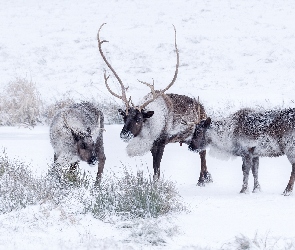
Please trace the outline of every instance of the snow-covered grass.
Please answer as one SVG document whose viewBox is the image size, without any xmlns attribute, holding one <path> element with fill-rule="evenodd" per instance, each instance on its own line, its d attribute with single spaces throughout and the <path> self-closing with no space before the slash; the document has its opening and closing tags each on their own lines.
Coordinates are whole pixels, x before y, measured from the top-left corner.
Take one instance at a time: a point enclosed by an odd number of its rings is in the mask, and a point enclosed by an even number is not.
<svg viewBox="0 0 295 250">
<path fill-rule="evenodd" d="M 16 79 L 24 79 L 35 84 L 40 99 L 48 109 L 48 117 L 54 113 L 56 103 L 90 101 L 105 105 L 110 112 L 123 104 L 109 94 L 104 85 L 103 72 L 105 65 L 98 53 L 96 33 L 102 23 L 107 23 L 101 33 L 101 38 L 110 41 L 102 46 L 107 57 L 122 79 L 135 103 L 149 91 L 137 79 L 150 82 L 154 79 L 156 90 L 165 87 L 172 79 L 176 60 L 174 50 L 174 34 L 172 24 L 176 26 L 178 47 L 180 51 L 180 64 L 177 82 L 170 88 L 171 92 L 200 98 L 209 114 L 214 117 L 223 117 L 243 107 L 257 107 L 261 109 L 294 107 L 295 44 L 294 1 L 254 0 L 243 1 L 175 0 L 170 1 L 110 0 L 106 1 L 86 0 L 52 0 L 48 1 L 28 0 L 2 0 L 0 11 L 0 93 L 4 93 L 8 85 Z M 76 214 L 84 208 L 79 199 L 68 199 L 58 204 L 45 203 L 32 205 L 0 215 L 0 249 L 203 249 L 294 249 L 294 196 L 284 197 L 280 195 L 286 186 L 292 168 L 285 157 L 260 159 L 259 179 L 262 189 L 261 193 L 242 195 L 238 194 L 242 184 L 241 158 L 221 161 L 208 154 L 207 163 L 214 182 L 203 188 L 196 186 L 199 170 L 199 156 L 188 151 L 186 147 L 174 144 L 166 146 L 161 165 L 162 177 L 173 182 L 189 212 L 171 213 L 156 218 L 104 221 L 94 218 L 92 214 Z M 6 149 L 10 161 L 24 162 L 31 172 L 30 177 L 34 180 L 46 174 L 53 161 L 53 152 L 49 142 L 48 127 L 44 125 L 32 128 L 0 127 L 0 146 Z M 105 174 L 109 176 L 114 173 L 119 177 L 124 177 L 124 164 L 135 176 L 139 170 L 146 174 L 152 170 L 152 159 L 149 153 L 141 157 L 129 158 L 125 151 L 126 145 L 119 138 L 121 126 L 107 125 L 104 135 L 106 156 Z M 121 92 L 112 74 L 109 83 L 113 91 Z M 95 176 L 96 169 L 81 163 L 81 170 L 89 170 L 91 176 Z M 1 96 L 0 104 L 10 96 L 12 92 Z M 21 192 L 20 188 L 11 192 Z M 118 118 L 114 116 L 110 123 Z"/>
<path fill-rule="evenodd" d="M 151 177 L 147 178 L 143 175 L 143 172 L 139 172 L 135 175 L 129 173 L 126 168 L 122 177 L 111 176 L 111 178 L 103 179 L 101 183 L 93 191 L 94 200 L 89 208 L 94 216 L 100 218 L 108 212 L 111 212 L 118 215 L 126 216 L 129 218 L 146 218 L 153 217 L 155 218 L 173 212 L 185 211 L 185 207 L 179 202 L 179 195 L 173 182 L 162 179 L 154 182 Z"/>
<path fill-rule="evenodd" d="M 122 218 L 155 218 L 173 212 L 185 211 L 185 207 L 178 201 L 179 195 L 175 187 L 174 183 L 162 179 L 155 182 L 150 178 L 144 177 L 143 172 L 139 172 L 135 175 L 126 169 L 123 176 L 117 177 L 116 175 L 106 176 L 99 182 L 95 186 L 93 178 L 80 170 L 74 171 L 68 168 L 62 169 L 55 166 L 50 168 L 46 176 L 37 178 L 33 176 L 28 166 L 24 163 L 10 160 L 5 153 L 0 159 L 0 197 L 1 203 L 0 212 L 5 213 L 24 208 L 28 206 L 43 203 L 57 204 L 66 203 L 65 198 L 72 193 L 76 194 L 73 198 L 81 202 L 84 207 L 83 211 L 92 213 L 94 217 L 101 219 L 111 216 L 119 216 Z M 87 198 L 84 193 L 89 193 Z"/>
<path fill-rule="evenodd" d="M 236 236 L 234 240 L 230 242 L 223 245 L 221 249 L 224 250 L 240 250 L 255 249 L 259 250 L 262 249 L 266 250 L 279 249 L 294 249 L 295 247 L 295 241 L 293 238 L 287 239 L 283 237 L 273 237 L 269 235 L 269 233 L 264 234 L 266 235 L 260 235 L 257 232 L 253 238 L 249 238 L 243 235 L 240 235 Z"/>
</svg>

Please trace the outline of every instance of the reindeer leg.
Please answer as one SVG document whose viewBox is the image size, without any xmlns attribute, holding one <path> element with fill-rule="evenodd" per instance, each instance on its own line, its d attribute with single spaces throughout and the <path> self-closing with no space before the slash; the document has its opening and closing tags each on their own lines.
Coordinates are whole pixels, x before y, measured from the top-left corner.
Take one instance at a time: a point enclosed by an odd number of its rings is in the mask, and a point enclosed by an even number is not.
<svg viewBox="0 0 295 250">
<path fill-rule="evenodd" d="M 58 157 L 57 156 L 55 152 L 54 154 L 54 164 L 56 162 Z"/>
<path fill-rule="evenodd" d="M 153 164 L 154 174 L 153 179 L 155 180 L 159 179 L 160 175 L 160 165 L 164 150 L 165 146 L 165 143 L 162 141 L 156 141 L 153 146 L 151 150 L 151 151 L 153 158 Z"/>
<path fill-rule="evenodd" d="M 251 155 L 247 155 L 242 157 L 243 162 L 242 166 L 243 176 L 243 185 L 241 190 L 240 193 L 247 193 L 248 191 L 248 182 L 249 174 L 251 167 L 252 160 L 250 156 Z"/>
<path fill-rule="evenodd" d="M 213 180 L 211 174 L 207 171 L 206 160 L 206 150 L 204 150 L 199 153 L 201 161 L 201 167 L 200 176 L 197 185 L 200 186 L 205 186 L 205 183 L 209 183 L 214 181 Z"/>
<path fill-rule="evenodd" d="M 260 185 L 258 181 L 258 177 L 259 161 L 259 157 L 254 157 L 252 160 L 252 172 L 254 179 L 254 187 L 252 192 L 255 193 L 255 192 L 259 192 L 260 190 Z"/>
<path fill-rule="evenodd" d="M 102 137 L 99 137 L 96 142 L 96 150 L 98 158 L 98 171 L 97 173 L 95 185 L 99 184 L 101 180 L 102 174 L 103 172 L 106 159 L 106 157 L 104 153 L 104 148 L 103 141 Z"/>
<path fill-rule="evenodd" d="M 295 179 L 295 163 L 293 163 L 292 166 L 292 170 L 288 184 L 286 188 L 283 193 L 284 196 L 288 196 L 292 193 Z"/>
<path fill-rule="evenodd" d="M 101 180 L 102 174 L 103 172 L 106 159 L 105 155 L 103 150 L 101 151 L 100 152 L 98 156 L 99 161 L 98 166 L 98 170 L 96 178 L 96 180 L 95 184 L 99 183 Z"/>
</svg>

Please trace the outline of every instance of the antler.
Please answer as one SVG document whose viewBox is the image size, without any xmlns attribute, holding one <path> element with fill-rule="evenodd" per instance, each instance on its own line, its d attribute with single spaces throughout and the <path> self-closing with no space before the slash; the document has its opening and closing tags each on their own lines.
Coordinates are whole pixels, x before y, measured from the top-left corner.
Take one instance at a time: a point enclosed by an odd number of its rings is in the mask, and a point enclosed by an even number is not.
<svg viewBox="0 0 295 250">
<path fill-rule="evenodd" d="M 98 45 L 99 51 L 104 61 L 108 67 L 112 72 L 118 81 L 121 87 L 122 94 L 121 96 L 113 92 L 110 88 L 107 82 L 110 76 L 107 76 L 106 71 L 105 69 L 104 72 L 104 76 L 105 84 L 109 92 L 114 96 L 122 100 L 126 106 L 126 114 L 128 114 L 129 104 L 131 101 L 131 96 L 128 101 L 126 94 L 126 89 L 122 81 L 116 72 L 111 65 L 107 60 L 102 50 L 102 49 L 101 45 L 105 42 L 109 42 L 106 40 L 100 40 L 100 32 L 102 28 L 106 23 L 103 23 L 100 27 L 97 35 Z"/>
<path fill-rule="evenodd" d="M 186 125 L 195 125 L 199 123 L 200 123 L 201 119 L 200 116 L 201 118 L 200 107 L 199 97 L 198 95 L 197 108 L 197 117 L 196 121 L 190 122 L 187 121 L 183 119 L 181 120 L 181 124 Z M 196 101 L 194 97 L 194 99 L 194 107 L 195 109 L 195 105 Z"/>
<path fill-rule="evenodd" d="M 145 108 L 148 104 L 152 102 L 157 98 L 165 93 L 175 82 L 178 74 L 179 60 L 179 52 L 177 47 L 176 36 L 176 29 L 174 25 L 173 26 L 175 34 L 175 49 L 177 57 L 176 69 L 175 70 L 174 76 L 172 80 L 168 86 L 162 90 L 158 90 L 158 91 L 154 89 L 154 79 L 152 84 L 138 80 L 140 82 L 148 86 L 151 90 L 152 95 L 152 99 L 149 100 L 145 102 L 145 103 L 138 107 L 138 108 L 140 111 Z"/>
</svg>

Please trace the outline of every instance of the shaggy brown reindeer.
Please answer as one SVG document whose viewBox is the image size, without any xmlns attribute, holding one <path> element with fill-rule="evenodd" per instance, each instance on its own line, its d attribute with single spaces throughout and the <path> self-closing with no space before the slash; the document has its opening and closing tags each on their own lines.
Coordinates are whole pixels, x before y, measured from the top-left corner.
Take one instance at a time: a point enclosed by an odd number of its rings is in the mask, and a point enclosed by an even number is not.
<svg viewBox="0 0 295 250">
<path fill-rule="evenodd" d="M 70 169 L 73 170 L 77 168 L 79 161 L 84 161 L 91 165 L 98 163 L 97 181 L 99 181 L 103 171 L 106 158 L 104 152 L 103 138 L 104 124 L 104 118 L 103 113 L 92 104 L 84 101 L 83 103 L 75 104 L 60 110 L 54 117 L 50 126 L 50 141 L 54 151 L 54 162 L 62 166 L 66 165 L 70 165 Z"/>
<path fill-rule="evenodd" d="M 122 81 L 116 72 L 107 60 L 103 52 L 101 47 L 105 40 L 101 41 L 100 36 L 100 32 L 104 24 L 102 24 L 97 35 L 99 51 L 105 63 L 112 72 L 118 81 L 121 87 L 122 95 L 118 95 L 111 90 L 107 82 L 109 77 L 104 72 L 105 85 L 110 93 L 123 101 L 126 107 L 125 111 L 120 109 L 119 112 L 123 117 L 124 121 L 124 126 L 120 134 L 121 139 L 128 142 L 127 149 L 127 155 L 132 156 L 142 155 L 151 150 L 153 158 L 154 180 L 160 177 L 160 164 L 165 146 L 169 143 L 177 142 L 189 144 L 191 140 L 194 129 L 189 123 L 183 123 L 182 120 L 184 118 L 188 121 L 194 121 L 199 118 L 204 119 L 206 115 L 203 105 L 199 105 L 199 115 L 195 99 L 186 96 L 174 94 L 164 94 L 175 82 L 177 77 L 179 64 L 179 55 L 176 42 L 176 32 L 175 27 L 175 46 L 177 57 L 176 69 L 172 80 L 166 88 L 162 90 L 154 90 L 154 84 L 139 81 L 148 86 L 151 90 L 137 106 L 133 105 L 130 96 L 129 101 L 126 95 L 126 89 Z M 207 171 L 206 160 L 206 151 L 204 150 L 200 152 L 201 164 L 201 170 L 198 185 L 204 185 L 205 182 L 212 182 L 211 174 Z"/>
<path fill-rule="evenodd" d="M 289 195 L 292 193 L 295 177 L 295 109 L 290 109 L 280 110 L 258 111 L 247 109 L 243 109 L 223 120 L 212 122 L 210 118 L 203 120 L 195 126 L 195 130 L 189 149 L 198 152 L 205 149 L 208 146 L 223 153 L 236 156 L 241 156 L 243 161 L 242 167 L 243 173 L 243 185 L 240 192 L 245 194 L 248 190 L 248 176 L 251 168 L 254 179 L 254 185 L 253 192 L 260 191 L 260 186 L 258 178 L 259 157 L 274 157 L 286 155 L 292 166 L 292 170 L 289 182 L 283 193 L 285 195 Z"/>
</svg>

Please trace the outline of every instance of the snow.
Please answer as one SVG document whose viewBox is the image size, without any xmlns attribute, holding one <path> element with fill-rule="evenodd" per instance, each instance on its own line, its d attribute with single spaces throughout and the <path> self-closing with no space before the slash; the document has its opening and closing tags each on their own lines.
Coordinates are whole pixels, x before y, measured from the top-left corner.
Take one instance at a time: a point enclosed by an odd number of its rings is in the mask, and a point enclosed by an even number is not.
<svg viewBox="0 0 295 250">
<path fill-rule="evenodd" d="M 293 224 L 295 223 L 295 217 L 293 211 L 295 201 L 293 196 L 287 197 L 281 195 L 288 181 L 291 166 L 286 157 L 272 158 L 261 158 L 260 163 L 259 178 L 262 189 L 261 193 L 238 194 L 242 184 L 241 158 L 227 161 L 221 161 L 208 155 L 207 160 L 208 168 L 214 179 L 214 182 L 203 187 L 196 186 L 199 170 L 199 155 L 188 151 L 186 146 L 181 147 L 177 144 L 169 144 L 166 148 L 162 161 L 161 168 L 163 178 L 175 181 L 183 201 L 190 211 L 164 217 L 159 225 L 158 233 L 169 229 L 176 230 L 172 237 L 162 236 L 167 243 L 163 246 L 159 247 L 147 245 L 138 235 L 140 230 L 144 229 L 132 225 L 133 234 L 137 235 L 132 237 L 126 229 L 115 224 L 104 223 L 88 215 L 74 216 L 67 210 L 71 208 L 58 207 L 50 209 L 43 205 L 31 207 L 5 215 L 1 215 L 1 242 L 3 242 L 3 249 L 29 249 L 32 245 L 39 249 L 62 249 L 66 248 L 93 249 L 125 249 L 129 247 L 133 249 L 159 249 L 188 249 L 185 247 L 210 247 L 216 250 L 242 233 L 250 238 L 254 237 L 256 232 L 263 235 L 269 234 L 269 237 L 274 237 L 290 239 L 294 236 Z M 53 160 L 53 151 L 49 142 L 49 128 L 40 126 L 33 129 L 1 127 L 1 146 L 5 148 L 8 155 L 31 164 L 32 169 L 38 176 L 45 174 Z M 122 163 L 132 171 L 141 170 L 152 173 L 152 160 L 151 153 L 141 157 L 128 157 L 125 150 L 126 144 L 119 139 L 120 125 L 106 125 L 107 131 L 104 135 L 106 157 L 105 174 L 112 172 L 120 173 L 123 167 Z M 80 166 L 95 176 L 97 169 L 84 163 Z M 142 227 L 150 224 L 155 225 L 158 221 L 149 221 L 141 222 Z M 253 179 L 250 175 L 249 185 L 251 190 Z M 113 150 L 114 144 L 117 149 L 115 154 Z M 37 149 L 37 154 L 33 151 Z M 44 213 L 48 213 L 44 218 Z"/>
<path fill-rule="evenodd" d="M 110 42 L 102 44 L 105 54 L 125 84 L 135 103 L 148 93 L 148 88 L 137 81 L 137 79 L 148 82 L 155 80 L 156 89 L 162 89 L 169 84 L 174 74 L 176 59 L 174 51 L 174 24 L 177 30 L 177 42 L 180 53 L 180 66 L 177 81 L 168 91 L 193 97 L 198 96 L 210 115 L 224 117 L 242 107 L 284 108 L 294 107 L 295 35 L 294 16 L 295 2 L 290 0 L 282 1 L 251 0 L 245 1 L 174 0 L 170 1 L 110 0 L 106 1 L 86 0 L 52 0 L 48 1 L 26 0 L 2 0 L 0 11 L 0 87 L 4 86 L 17 77 L 26 78 L 35 82 L 43 100 L 50 103 L 65 96 L 72 96 L 78 100 L 113 99 L 104 86 L 103 71 L 106 67 L 98 52 L 96 36 L 101 23 L 105 23 L 100 36 Z M 278 238 L 279 246 L 295 237 L 293 226 L 295 219 L 293 208 L 295 204 L 294 196 L 286 197 L 281 195 L 289 180 L 291 166 L 286 157 L 260 159 L 259 180 L 262 189 L 260 193 L 238 194 L 242 184 L 241 158 L 221 161 L 207 154 L 207 164 L 214 182 L 203 187 L 196 186 L 200 167 L 199 156 L 176 144 L 169 144 L 165 149 L 161 165 L 162 177 L 176 182 L 176 186 L 190 211 L 161 218 L 135 222 L 130 226 L 118 223 L 105 223 L 88 215 L 72 217 L 70 210 L 75 208 L 48 208 L 43 204 L 0 216 L 0 249 L 196 249 L 203 248 L 220 249 L 241 234 L 253 239 L 257 232 L 263 239 Z M 33 129 L 13 127 L 0 127 L 0 147 L 5 149 L 9 157 L 28 162 L 37 176 L 45 174 L 53 160 L 53 150 L 49 141 L 49 126 L 38 126 Z M 106 159 L 105 173 L 122 171 L 122 164 L 134 172 L 138 169 L 152 173 L 152 154 L 130 158 L 126 152 L 126 144 L 118 138 L 122 125 L 107 125 L 104 135 Z M 164 239 L 166 243 L 160 246 L 154 246 L 145 241 L 144 237 Z M 112 74 L 108 84 L 119 94 L 120 89 Z M 97 168 L 91 168 L 86 164 L 80 166 L 95 175 Z M 155 233 L 150 235 L 147 226 Z M 249 179 L 250 188 L 254 178 Z"/>
</svg>

